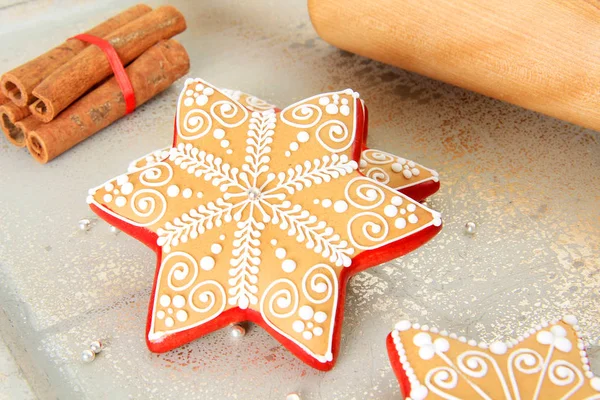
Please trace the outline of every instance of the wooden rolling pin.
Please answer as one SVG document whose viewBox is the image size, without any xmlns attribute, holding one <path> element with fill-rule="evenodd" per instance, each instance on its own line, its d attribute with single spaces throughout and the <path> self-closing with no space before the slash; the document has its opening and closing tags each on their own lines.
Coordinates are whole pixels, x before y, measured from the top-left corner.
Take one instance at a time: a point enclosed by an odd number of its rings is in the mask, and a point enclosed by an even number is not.
<svg viewBox="0 0 600 400">
<path fill-rule="evenodd" d="M 600 130 L 600 0 L 380 0 L 376 1 L 346 0 L 342 4 L 335 0 L 308 0 L 310 16 L 317 33 L 326 41 L 342 49 L 384 62 L 589 128 Z"/>
</svg>

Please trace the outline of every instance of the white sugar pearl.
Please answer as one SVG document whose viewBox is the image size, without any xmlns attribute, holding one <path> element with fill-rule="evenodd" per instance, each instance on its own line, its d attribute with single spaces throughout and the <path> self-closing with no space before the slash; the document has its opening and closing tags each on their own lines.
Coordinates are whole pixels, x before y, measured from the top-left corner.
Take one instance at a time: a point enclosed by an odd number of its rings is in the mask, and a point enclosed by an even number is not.
<svg viewBox="0 0 600 400">
<path fill-rule="evenodd" d="M 96 356 L 95 352 L 90 349 L 87 349 L 83 351 L 81 355 L 81 359 L 84 363 L 88 363 L 92 362 L 95 358 Z"/>
</svg>

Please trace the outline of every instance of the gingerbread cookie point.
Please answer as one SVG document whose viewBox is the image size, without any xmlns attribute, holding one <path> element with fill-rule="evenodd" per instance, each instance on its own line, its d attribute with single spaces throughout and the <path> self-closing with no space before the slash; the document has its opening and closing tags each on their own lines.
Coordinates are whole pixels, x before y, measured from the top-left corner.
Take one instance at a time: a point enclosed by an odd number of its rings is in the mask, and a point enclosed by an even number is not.
<svg viewBox="0 0 600 400">
<path fill-rule="evenodd" d="M 566 315 L 563 319 L 541 324 L 527 331 L 516 340 L 496 341 L 490 344 L 476 342 L 457 335 L 404 321 L 399 322 L 386 341 L 389 357 L 405 397 L 412 399 L 545 399 L 553 398 L 570 399 L 600 399 L 600 379 L 591 372 L 584 344 L 578 333 L 577 318 Z"/>
<path fill-rule="evenodd" d="M 166 351 L 235 322 L 250 320 L 262 326 L 293 353 L 313 367 L 326 370 L 332 368 L 338 350 L 346 281 L 352 274 L 402 255 L 427 241 L 441 229 L 440 214 L 358 172 L 364 124 L 362 120 L 363 104 L 355 92 L 348 90 L 317 95 L 296 103 L 278 112 L 270 108 L 263 111 L 252 110 L 205 81 L 189 79 L 179 98 L 173 146 L 130 165 L 129 172 L 91 190 L 89 200 L 92 209 L 120 229 L 149 245 L 159 256 L 150 306 L 146 337 L 149 349 L 159 352 Z"/>
</svg>

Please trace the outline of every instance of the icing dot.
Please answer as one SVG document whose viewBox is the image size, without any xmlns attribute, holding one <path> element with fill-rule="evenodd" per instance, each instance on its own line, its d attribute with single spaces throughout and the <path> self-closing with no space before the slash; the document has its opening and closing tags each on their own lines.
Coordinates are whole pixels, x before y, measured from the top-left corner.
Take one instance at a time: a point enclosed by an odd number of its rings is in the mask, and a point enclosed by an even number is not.
<svg viewBox="0 0 600 400">
<path fill-rule="evenodd" d="M 283 248 L 277 248 L 275 251 L 275 256 L 280 259 L 286 258 L 285 257 L 287 253 L 285 249 Z"/>
<path fill-rule="evenodd" d="M 314 335 L 320 337 L 318 336 L 322 336 L 323 332 L 323 328 L 319 327 L 317 327 L 313 329 L 313 333 Z"/>
<path fill-rule="evenodd" d="M 593 377 L 590 381 L 590 385 L 591 385 L 593 389 L 600 392 L 600 377 Z"/>
<path fill-rule="evenodd" d="M 299 320 L 297 320 L 292 324 L 292 328 L 295 332 L 299 333 L 304 331 L 304 328 L 305 326 L 303 322 Z"/>
<path fill-rule="evenodd" d="M 359 165 L 361 169 L 367 168 L 368 164 L 364 159 L 361 159 Z"/>
<path fill-rule="evenodd" d="M 402 215 L 406 214 L 406 210 L 402 208 L 401 210 L 400 208 L 400 212 Z"/>
<path fill-rule="evenodd" d="M 285 259 L 282 264 L 282 268 L 285 272 L 289 273 L 293 272 L 296 268 L 296 262 L 290 259 Z"/>
<path fill-rule="evenodd" d="M 323 199 L 321 203 L 324 208 L 328 208 L 332 205 L 332 201 L 329 199 Z"/>
<path fill-rule="evenodd" d="M 158 319 L 164 319 L 166 315 L 164 311 L 160 310 L 161 311 L 158 311 L 156 315 Z"/>
<path fill-rule="evenodd" d="M 160 305 L 164 307 L 166 307 L 170 305 L 171 300 L 169 296 L 167 295 L 162 295 L 159 300 Z"/>
<path fill-rule="evenodd" d="M 489 348 L 492 353 L 496 354 L 501 355 L 506 353 L 508 349 L 507 345 L 503 342 L 495 342 L 491 344 Z"/>
<path fill-rule="evenodd" d="M 393 163 L 391 166 L 391 168 L 394 172 L 398 173 L 403 171 L 403 167 L 402 164 L 398 163 Z"/>
<path fill-rule="evenodd" d="M 325 312 L 321 311 L 317 311 L 314 316 L 314 320 L 318 323 L 322 323 L 327 320 L 327 315 Z"/>
<path fill-rule="evenodd" d="M 297 139 L 300 143 L 304 143 L 308 141 L 310 137 L 308 133 L 305 131 L 300 131 L 297 135 Z"/>
<path fill-rule="evenodd" d="M 173 318 L 169 317 L 165 319 L 165 326 L 169 327 L 169 328 L 173 326 L 174 325 L 174 321 Z"/>
<path fill-rule="evenodd" d="M 420 386 L 414 386 L 411 391 L 410 394 L 410 398 L 414 400 L 423 400 L 427 397 L 428 393 L 428 389 L 424 386 L 422 385 Z"/>
<path fill-rule="evenodd" d="M 216 254 L 220 254 L 222 250 L 222 246 L 220 244 L 216 243 L 211 245 L 211 252 L 216 255 Z"/>
<path fill-rule="evenodd" d="M 203 193 L 202 192 L 198 192 L 196 195 L 196 197 L 201 198 L 203 197 Z"/>
<path fill-rule="evenodd" d="M 404 218 L 400 217 L 395 220 L 394 224 L 397 229 L 404 229 L 406 226 L 406 221 Z"/>
<path fill-rule="evenodd" d="M 320 200 L 318 199 L 314 199 L 313 202 L 315 204 L 319 204 L 320 202 Z"/>
<path fill-rule="evenodd" d="M 185 93 L 186 95 L 187 96 L 192 96 L 194 92 L 192 89 L 188 89 L 188 91 L 187 89 Z"/>
<path fill-rule="evenodd" d="M 176 314 L 177 321 L 184 322 L 186 321 L 188 317 L 188 313 L 184 310 L 178 310 Z"/>
<path fill-rule="evenodd" d="M 173 306 L 177 308 L 182 308 L 185 304 L 186 303 L 185 298 L 181 295 L 177 295 L 173 297 Z"/>
<path fill-rule="evenodd" d="M 308 322 L 306 325 L 308 329 L 312 329 L 314 326 L 315 325 L 311 322 Z"/>
<path fill-rule="evenodd" d="M 232 149 L 228 149 L 226 152 L 226 154 L 230 155 L 233 154 L 233 150 Z"/>
<path fill-rule="evenodd" d="M 420 174 L 420 170 L 416 168 L 412 168 L 411 171 L 411 172 L 413 175 L 414 176 L 419 176 Z"/>
<path fill-rule="evenodd" d="M 299 146 L 297 142 L 291 142 L 289 146 L 291 151 L 297 151 L 299 148 Z"/>
<path fill-rule="evenodd" d="M 334 210 L 339 213 L 342 213 L 348 210 L 348 204 L 346 201 L 342 200 L 339 200 L 335 202 L 334 206 Z"/>
<path fill-rule="evenodd" d="M 410 170 L 403 170 L 403 176 L 407 179 L 408 179 L 412 178 L 412 174 Z"/>
<path fill-rule="evenodd" d="M 401 320 L 403 321 L 399 321 L 395 326 L 395 329 L 399 331 L 405 331 L 409 330 L 412 326 L 412 324 L 407 320 Z"/>
<path fill-rule="evenodd" d="M 194 101 L 195 100 L 191 97 L 188 97 L 184 99 L 184 105 L 187 107 L 191 107 L 193 105 Z"/>
<path fill-rule="evenodd" d="M 214 89 L 210 87 L 206 87 L 203 91 L 203 94 L 207 95 L 208 96 L 209 96 L 213 94 L 214 94 Z"/>
<path fill-rule="evenodd" d="M 121 188 L 121 193 L 125 195 L 126 195 L 130 194 L 133 190 L 133 184 L 129 182 L 126 182 Z"/>
<path fill-rule="evenodd" d="M 187 188 L 183 190 L 182 195 L 185 198 L 191 198 L 193 193 L 192 189 L 188 188 Z"/>
<path fill-rule="evenodd" d="M 219 237 L 220 240 L 225 240 L 226 236 L 223 234 L 222 233 Z"/>
<path fill-rule="evenodd" d="M 305 305 L 299 308 L 298 314 L 302 320 L 310 320 L 313 316 L 314 315 L 314 311 L 312 307 L 307 305 Z"/>
<path fill-rule="evenodd" d="M 304 331 L 302 335 L 304 339 L 309 340 L 313 338 L 313 336 L 312 332 L 308 331 Z"/>
<path fill-rule="evenodd" d="M 285 154 L 286 157 L 290 157 L 291 156 L 291 152 L 290 151 L 286 151 Z"/>
<path fill-rule="evenodd" d="M 386 205 L 384 209 L 384 213 L 386 216 L 391 218 L 396 216 L 398 214 L 398 210 L 396 206 L 392 205 Z"/>
<path fill-rule="evenodd" d="M 103 200 L 106 202 L 111 202 L 113 198 L 114 197 L 110 194 L 106 194 L 103 196 Z"/>
<path fill-rule="evenodd" d="M 342 105 L 340 108 L 340 113 L 345 116 L 348 116 L 350 113 L 350 107 L 347 105 Z"/>
<path fill-rule="evenodd" d="M 225 148 L 229 147 L 230 143 L 228 140 L 222 140 L 220 143 L 221 147 Z"/>
<path fill-rule="evenodd" d="M 215 261 L 213 257 L 209 256 L 204 256 L 200 261 L 200 267 L 204 270 L 209 271 L 213 269 L 215 265 Z"/>
<path fill-rule="evenodd" d="M 275 239 L 273 239 L 270 241 L 271 245 L 275 246 L 277 244 L 277 240 Z"/>
<path fill-rule="evenodd" d="M 204 95 L 200 95 L 194 100 L 196 100 L 196 104 L 199 106 L 203 106 L 204 105 L 208 102 L 208 98 L 207 96 L 203 94 Z"/>
<path fill-rule="evenodd" d="M 402 197 L 396 196 L 391 199 L 391 203 L 396 206 L 400 206 L 403 202 L 403 201 Z"/>
<path fill-rule="evenodd" d="M 172 308 L 168 308 L 167 312 L 170 314 L 174 313 L 173 312 L 173 309 Z"/>
<path fill-rule="evenodd" d="M 319 100 L 319 104 L 321 105 L 325 105 L 329 104 L 330 101 L 328 97 L 321 97 Z"/>
<path fill-rule="evenodd" d="M 325 111 L 329 114 L 336 114 L 338 113 L 338 109 L 337 105 L 333 104 L 328 104 L 325 109 Z"/>
<path fill-rule="evenodd" d="M 114 185 L 111 183 L 107 183 L 104 187 L 105 190 L 108 191 L 112 191 L 114 189 Z"/>
<path fill-rule="evenodd" d="M 199 92 L 200 92 L 204 89 L 204 85 L 200 83 L 199 83 L 195 86 L 195 90 Z"/>
<path fill-rule="evenodd" d="M 170 197 L 175 197 L 179 194 L 180 190 L 178 186 L 174 185 L 170 185 L 167 189 L 167 195 Z"/>
<path fill-rule="evenodd" d="M 218 128 L 214 130 L 213 134 L 214 138 L 218 139 L 219 140 L 223 139 L 225 135 L 225 131 L 223 129 L 219 128 Z"/>
<path fill-rule="evenodd" d="M 120 196 L 116 198 L 115 203 L 118 207 L 123 207 L 126 203 L 126 198 L 122 196 Z"/>
<path fill-rule="evenodd" d="M 416 209 L 417 208 L 415 204 L 409 204 L 408 206 L 407 204 L 406 210 L 410 212 L 414 212 Z"/>
<path fill-rule="evenodd" d="M 408 216 L 408 222 L 413 223 L 411 224 L 416 224 L 418 221 L 418 217 L 414 214 L 412 214 Z"/>
</svg>

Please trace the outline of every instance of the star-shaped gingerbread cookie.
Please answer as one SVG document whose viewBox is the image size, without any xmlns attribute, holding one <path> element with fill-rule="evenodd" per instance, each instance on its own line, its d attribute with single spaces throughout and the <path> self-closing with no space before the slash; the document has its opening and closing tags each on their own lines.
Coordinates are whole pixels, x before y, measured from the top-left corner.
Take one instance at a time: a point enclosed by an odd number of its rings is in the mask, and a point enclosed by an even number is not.
<svg viewBox="0 0 600 400">
<path fill-rule="evenodd" d="M 315 368 L 326 370 L 332 368 L 338 351 L 346 282 L 351 275 L 409 252 L 432 238 L 441 228 L 441 219 L 438 213 L 360 173 L 358 168 L 364 133 L 364 104 L 352 90 L 321 94 L 296 103 L 280 111 L 253 112 L 203 80 L 187 80 L 178 102 L 174 144 L 161 161 L 117 177 L 90 191 L 88 201 L 92 209 L 108 222 L 142 241 L 157 252 L 158 260 L 147 326 L 147 344 L 153 352 L 167 351 L 229 324 L 247 320 L 259 324 L 302 360 Z"/>
<path fill-rule="evenodd" d="M 408 159 L 390 153 L 375 149 L 371 149 L 366 146 L 366 140 L 364 142 L 359 163 L 359 171 L 365 175 L 377 181 L 406 195 L 414 200 L 421 202 L 439 190 L 440 186 L 438 173 L 435 171 Z M 271 110 L 281 112 L 279 108 L 257 97 L 238 90 L 220 89 L 225 94 L 237 101 L 249 110 L 263 112 Z M 151 163 L 158 162 L 164 158 L 170 147 L 166 147 L 147 154 L 131 162 L 129 170 L 131 172 L 144 167 Z M 368 124 L 365 116 L 363 132 L 366 138 Z M 363 107 L 366 115 L 367 108 Z"/>
<path fill-rule="evenodd" d="M 562 319 L 536 326 L 517 339 L 506 342 L 481 343 L 424 325 L 401 321 L 387 339 L 388 352 L 392 366 L 398 378 L 405 398 L 411 400 L 436 399 L 541 399 L 600 400 L 600 379 L 592 373 L 582 339 L 578 335 L 577 319 L 570 315 Z"/>
</svg>

